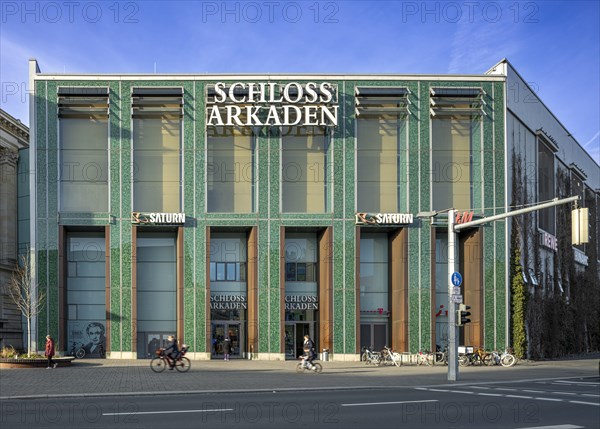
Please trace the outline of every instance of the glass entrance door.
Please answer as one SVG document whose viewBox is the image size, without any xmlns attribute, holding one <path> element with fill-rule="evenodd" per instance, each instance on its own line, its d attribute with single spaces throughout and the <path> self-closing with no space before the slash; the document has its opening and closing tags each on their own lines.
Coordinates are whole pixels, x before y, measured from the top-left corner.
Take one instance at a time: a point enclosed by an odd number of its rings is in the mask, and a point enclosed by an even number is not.
<svg viewBox="0 0 600 429">
<path fill-rule="evenodd" d="M 285 326 L 285 336 L 284 340 L 285 346 L 285 359 L 295 359 L 304 353 L 303 349 L 304 335 L 309 335 L 315 344 L 316 346 L 317 342 L 314 333 L 314 322 L 297 322 L 291 323 L 287 322 Z"/>
<path fill-rule="evenodd" d="M 212 346 L 211 355 L 213 359 L 224 358 L 224 352 L 223 347 L 225 338 L 229 336 L 231 343 L 232 350 L 230 354 L 230 358 L 239 358 L 243 357 L 244 349 L 243 345 L 244 345 L 243 331 L 241 328 L 241 323 L 212 323 Z"/>
</svg>

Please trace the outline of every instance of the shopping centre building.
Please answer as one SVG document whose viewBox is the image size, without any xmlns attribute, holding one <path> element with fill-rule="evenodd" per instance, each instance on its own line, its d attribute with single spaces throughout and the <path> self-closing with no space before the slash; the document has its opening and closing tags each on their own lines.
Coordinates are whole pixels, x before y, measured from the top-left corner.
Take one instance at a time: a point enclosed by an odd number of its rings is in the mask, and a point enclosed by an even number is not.
<svg viewBox="0 0 600 429">
<path fill-rule="evenodd" d="M 388 346 L 400 351 L 430 350 L 447 342 L 448 274 L 448 208 L 459 210 L 458 222 L 510 211 L 514 153 L 522 154 L 535 202 L 554 199 L 554 182 L 546 186 L 561 161 L 580 184 L 580 194 L 592 195 L 591 218 L 597 217 L 600 187 L 600 167 L 577 143 L 505 60 L 482 75 L 74 75 L 41 73 L 35 60 L 31 60 L 30 197 L 31 238 L 35 285 L 47 293 L 47 303 L 35 320 L 38 347 L 48 332 L 58 339 L 59 350 L 69 351 L 73 344 L 101 343 L 108 358 L 147 358 L 172 334 L 190 346 L 190 356 L 200 359 L 222 358 L 222 340 L 229 335 L 236 358 L 290 359 L 300 354 L 305 333 L 334 360 L 357 360 L 362 346 Z M 510 221 L 496 221 L 460 232 L 458 241 L 463 302 L 471 306 L 472 322 L 460 329 L 460 343 L 501 349 L 510 343 Z M 556 236 L 556 216 L 544 215 L 534 232 Z M 597 235 L 592 244 L 576 249 L 582 256 L 597 258 Z"/>
</svg>

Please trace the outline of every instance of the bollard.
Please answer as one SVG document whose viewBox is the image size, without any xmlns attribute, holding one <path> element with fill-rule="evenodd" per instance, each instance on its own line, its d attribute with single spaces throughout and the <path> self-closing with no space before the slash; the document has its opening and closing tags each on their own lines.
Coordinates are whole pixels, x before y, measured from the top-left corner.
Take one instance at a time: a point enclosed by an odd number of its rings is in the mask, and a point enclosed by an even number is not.
<svg viewBox="0 0 600 429">
<path fill-rule="evenodd" d="M 329 351 L 326 347 L 322 352 L 322 360 L 326 362 L 329 360 Z"/>
</svg>

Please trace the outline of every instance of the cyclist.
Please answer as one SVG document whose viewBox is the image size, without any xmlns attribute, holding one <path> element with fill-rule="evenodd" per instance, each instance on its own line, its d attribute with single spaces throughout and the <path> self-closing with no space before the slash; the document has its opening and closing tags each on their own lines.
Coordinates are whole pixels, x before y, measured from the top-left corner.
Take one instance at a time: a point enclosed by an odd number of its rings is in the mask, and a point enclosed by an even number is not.
<svg viewBox="0 0 600 429">
<path fill-rule="evenodd" d="M 171 342 L 164 351 L 165 356 L 168 357 L 169 367 L 170 370 L 173 370 L 176 362 L 179 357 L 180 353 L 177 343 L 177 341 L 173 335 L 169 335 L 167 339 Z"/>
<path fill-rule="evenodd" d="M 308 334 L 304 336 L 303 349 L 304 353 L 303 357 L 303 362 L 302 366 L 306 367 L 306 366 L 310 369 L 316 370 L 316 367 L 312 363 L 315 358 L 316 358 L 316 354 L 314 348 L 314 343 Z"/>
</svg>

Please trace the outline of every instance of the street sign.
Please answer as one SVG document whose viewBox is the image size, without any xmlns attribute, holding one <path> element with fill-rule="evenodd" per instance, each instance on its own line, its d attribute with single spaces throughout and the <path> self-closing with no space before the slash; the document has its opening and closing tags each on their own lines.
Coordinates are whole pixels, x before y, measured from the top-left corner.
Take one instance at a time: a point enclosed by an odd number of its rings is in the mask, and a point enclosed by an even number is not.
<svg viewBox="0 0 600 429">
<path fill-rule="evenodd" d="M 459 295 L 461 294 L 461 290 L 460 287 L 456 286 L 455 285 L 452 289 L 452 295 Z"/>
<path fill-rule="evenodd" d="M 463 296 L 461 295 L 451 295 L 451 301 L 454 303 L 458 304 L 462 304 L 463 302 Z"/>
<path fill-rule="evenodd" d="M 463 281 L 461 274 L 458 272 L 454 272 L 451 276 L 451 280 L 453 285 L 456 286 L 460 286 L 462 283 L 462 279 Z"/>
</svg>

